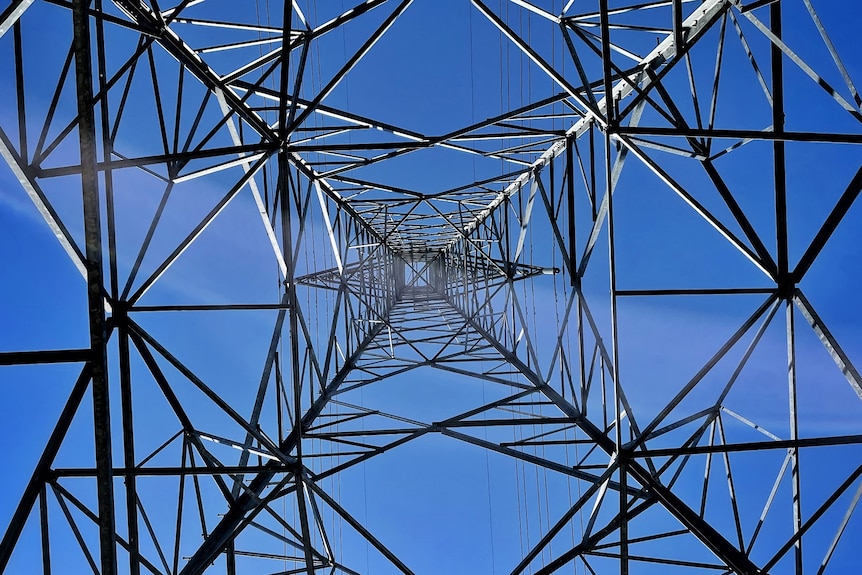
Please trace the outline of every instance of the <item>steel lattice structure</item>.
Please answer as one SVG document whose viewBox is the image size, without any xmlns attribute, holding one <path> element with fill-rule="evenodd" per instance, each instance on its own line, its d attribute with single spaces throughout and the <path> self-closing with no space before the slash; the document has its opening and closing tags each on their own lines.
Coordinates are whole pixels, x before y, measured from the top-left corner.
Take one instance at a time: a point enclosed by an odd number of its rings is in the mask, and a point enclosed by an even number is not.
<svg viewBox="0 0 862 575">
<path fill-rule="evenodd" d="M 4 487 L 0 572 L 109 574 L 618 573 L 829 574 L 855 569 L 862 532 L 862 378 L 853 363 L 862 349 L 852 327 L 862 311 L 853 292 L 862 230 L 857 197 L 862 189 L 862 101 L 852 80 L 860 76 L 859 9 L 851 0 L 349 0 L 339 1 L 113 0 L 13 0 L 0 10 L 0 152 L 16 185 L 3 191 L 2 211 L 26 213 L 30 227 L 2 230 L 4 335 L 0 357 L 4 439 L 29 435 L 12 390 L 27 385 L 45 407 L 46 431 L 6 449 L 9 487 Z M 461 551 L 447 546 L 446 531 L 475 533 Z M 472 561 L 490 543 L 484 568 Z"/>
</svg>

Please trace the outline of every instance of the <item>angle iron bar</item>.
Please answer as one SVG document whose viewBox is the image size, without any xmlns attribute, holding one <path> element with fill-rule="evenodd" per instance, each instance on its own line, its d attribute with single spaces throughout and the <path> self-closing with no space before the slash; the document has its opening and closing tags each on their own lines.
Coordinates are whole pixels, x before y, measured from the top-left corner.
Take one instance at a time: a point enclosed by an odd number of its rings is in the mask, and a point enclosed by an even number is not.
<svg viewBox="0 0 862 575">
<path fill-rule="evenodd" d="M 28 165 L 29 147 L 27 133 L 27 99 L 25 96 L 23 40 L 22 27 L 18 21 L 13 26 L 14 59 L 16 100 L 18 120 L 19 144 L 19 149 L 21 153 L 21 165 Z"/>
<path fill-rule="evenodd" d="M 615 8 L 610 8 L 606 11 L 608 15 L 618 15 L 630 12 L 639 11 L 647 9 L 670 6 L 673 0 L 655 0 L 639 4 L 627 5 Z M 588 20 L 600 17 L 600 12 L 590 12 L 573 16 L 564 17 L 565 20 L 572 21 Z M 566 12 L 574 4 L 574 0 L 570 0 L 563 11 Z M 698 0 L 682 0 L 686 3 L 700 1 Z"/>
<path fill-rule="evenodd" d="M 595 247 L 610 211 L 610 206 L 629 151 L 628 147 L 623 147 L 619 152 L 613 163 L 613 168 L 609 166 L 605 176 L 606 184 L 606 190 L 593 223 L 593 225 L 578 266 L 578 278 L 582 277 L 585 273 Z M 590 188 L 594 197 L 598 192 L 595 180 L 597 171 L 595 167 L 595 150 L 593 144 L 593 136 L 591 130 L 591 184 Z M 643 102 L 636 106 L 634 112 L 630 118 L 630 124 L 636 125 L 640 122 L 645 106 Z M 610 132 L 606 131 L 604 135 L 607 162 L 610 162 Z"/>
<path fill-rule="evenodd" d="M 311 536 L 305 493 L 306 485 L 302 473 L 297 473 L 294 477 L 296 488 L 295 492 L 299 517 L 305 566 L 307 575 L 315 575 L 314 561 L 313 557 L 316 553 Z M 302 455 L 300 446 L 302 442 L 297 442 L 297 454 L 300 459 Z M 236 539 L 231 539 L 228 543 L 227 550 L 232 549 Z M 299 387 L 295 385 L 297 399 L 300 392 Z M 299 407 L 297 402 L 297 421 L 299 418 Z"/>
<path fill-rule="evenodd" d="M 251 522 L 250 526 L 266 534 L 271 537 L 296 549 L 302 549 L 301 545 L 296 541 L 289 538 L 284 535 L 256 522 Z M 277 514 L 273 512 L 272 508 L 267 507 L 266 511 L 283 527 L 283 529 L 296 539 L 301 539 L 300 535 L 292 528 L 293 527 Z M 323 556 L 318 554 L 317 559 L 322 560 L 327 559 Z"/>
<path fill-rule="evenodd" d="M 547 379 L 542 374 L 541 366 L 539 363 L 538 355 L 533 344 L 528 327 L 528 321 L 524 314 L 520 300 L 512 282 L 506 283 L 511 293 L 511 298 L 513 315 L 516 314 L 522 328 L 519 340 L 523 339 L 527 355 L 534 365 L 532 369 L 537 377 L 545 383 L 550 377 L 550 373 Z M 513 318 L 513 327 L 514 325 L 514 316 Z"/>
<path fill-rule="evenodd" d="M 840 539 L 844 532 L 849 521 L 852 516 L 856 506 L 862 496 L 862 481 L 860 485 L 852 499 L 848 508 L 825 555 L 817 572 L 816 575 L 822 575 L 828 564 Z"/>
<path fill-rule="evenodd" d="M 727 185 L 710 159 L 706 159 L 701 164 L 732 214 L 735 220 L 742 230 L 748 240 L 755 250 L 763 264 L 770 269 L 774 269 L 777 267 L 768 250 L 763 243 L 753 226 L 745 215 L 744 211 L 740 207 Z M 776 141 L 775 145 L 784 145 Z"/>
<path fill-rule="evenodd" d="M 318 359 L 316 350 L 310 345 L 305 349 L 309 357 L 310 367 L 314 372 L 320 382 L 324 381 L 323 369 Z M 312 336 L 303 312 L 301 307 L 297 307 L 297 316 L 298 324 L 302 331 L 302 334 L 306 341 L 312 341 Z M 277 336 L 274 332 L 272 343 L 273 347 L 271 349 L 275 350 Z"/>
<path fill-rule="evenodd" d="M 723 460 L 728 490 L 728 495 L 730 500 L 733 520 L 737 535 L 738 547 L 743 550 L 745 546 L 739 512 L 739 505 L 737 500 L 736 491 L 729 454 L 726 451 L 721 454 Z M 720 416 L 716 418 L 719 436 L 721 444 L 726 444 L 726 439 L 723 420 Z"/>
<path fill-rule="evenodd" d="M 860 167 L 850 181 L 839 199 L 798 262 L 792 273 L 793 284 L 801 281 L 838 226 L 843 220 L 862 190 L 862 167 Z"/>
<path fill-rule="evenodd" d="M 796 289 L 792 300 L 816 334 L 857 395 L 862 399 L 862 376 L 834 337 L 800 289 Z"/>
<path fill-rule="evenodd" d="M 687 530 L 683 529 L 679 530 L 633 538 L 628 539 L 630 543 L 638 543 L 651 541 L 671 537 L 675 537 L 688 534 Z M 619 545 L 619 542 L 613 542 L 600 545 L 597 545 L 592 548 L 594 551 L 602 549 L 611 548 Z M 726 567 L 724 567 L 725 571 Z"/>
<path fill-rule="evenodd" d="M 37 209 L 49 228 L 82 276 L 86 281 L 87 275 L 87 269 L 84 255 L 36 181 L 31 172 L 21 161 L 21 157 L 15 152 L 9 139 L 5 132 L 0 128 L 0 154 L 6 162 L 12 172 Z"/>
<path fill-rule="evenodd" d="M 743 295 L 774 294 L 776 290 L 775 286 L 766 288 L 724 288 L 660 289 L 641 289 L 617 290 L 617 296 L 633 296 L 637 297 L 644 296 L 687 296 L 710 295 Z"/>
<path fill-rule="evenodd" d="M 457 368 L 449 364 L 439 361 L 431 364 L 437 369 L 449 372 L 472 377 L 494 383 L 531 392 L 535 390 L 531 385 L 508 380 L 500 377 L 495 377 L 489 373 L 478 373 L 473 371 Z"/>
<path fill-rule="evenodd" d="M 442 427 L 451 428 L 480 427 L 486 426 L 490 427 L 509 426 L 539 426 L 565 424 L 574 426 L 577 422 L 568 417 L 534 416 L 533 418 L 525 417 L 518 419 L 491 419 L 460 421 L 452 421 L 450 420 L 445 423 L 434 423 L 433 425 Z M 560 428 L 534 436 L 539 437 L 550 434 L 560 432 L 564 428 Z M 514 445 L 518 443 L 517 442 L 509 444 Z"/>
<path fill-rule="evenodd" d="M 420 145 L 406 145 L 390 152 L 364 159 L 361 163 L 351 163 L 319 173 L 319 177 L 329 178 L 348 171 L 358 169 L 377 163 L 421 150 L 426 149 L 426 145 L 422 144 Z M 442 144 L 441 142 L 440 147 L 448 148 L 459 151 L 474 153 L 479 153 L 466 147 L 457 146 L 450 144 Z M 516 164 L 525 164 L 528 162 L 523 162 L 516 160 L 512 160 L 505 157 L 500 157 L 500 159 L 504 159 Z M 497 157 L 492 154 L 489 154 L 490 157 Z"/>
<path fill-rule="evenodd" d="M 373 128 L 377 130 L 382 130 L 407 139 L 419 142 L 428 141 L 428 137 L 416 132 L 342 110 L 327 106 L 320 103 L 314 109 L 316 114 L 352 124 L 359 128 Z M 237 81 L 232 84 L 234 88 L 248 92 L 252 92 L 260 97 L 279 102 L 288 98 L 288 94 L 281 94 L 275 90 L 257 84 L 253 84 L 243 81 Z M 312 101 L 294 96 L 288 101 L 295 104 L 298 109 L 306 109 L 312 106 Z M 325 130 L 326 126 L 316 126 L 312 128 L 306 127 L 298 127 L 292 130 L 291 133 L 299 133 L 310 130 Z"/>
<path fill-rule="evenodd" d="M 651 158 L 646 154 L 626 136 L 616 135 L 616 139 L 626 147 L 674 192 L 744 256 L 770 279 L 774 281 L 774 272 L 769 267 L 769 262 L 763 262 L 755 252 L 745 244 L 704 206 L 698 201 Z"/>
<path fill-rule="evenodd" d="M 269 51 L 269 52 L 231 72 L 221 76 L 222 81 L 227 85 L 239 78 L 249 74 L 272 62 L 282 59 L 282 55 L 290 52 L 290 50 L 285 50 L 280 46 Z M 269 76 L 268 71 L 262 75 Z M 291 45 L 288 41 L 288 47 Z"/>
<path fill-rule="evenodd" d="M 279 246 L 274 227 L 270 221 L 267 209 L 259 190 L 256 179 L 252 177 L 249 181 L 249 186 L 253 195 L 261 220 L 283 277 L 287 277 L 287 264 Z M 230 109 L 222 91 L 217 89 L 215 95 L 223 114 L 228 118 L 227 127 L 234 145 L 242 146 L 242 139 L 233 120 L 230 116 Z M 241 164 L 242 168 L 246 173 L 250 171 L 252 167 L 253 156 L 244 156 L 238 152 L 237 157 L 243 160 Z"/>
<path fill-rule="evenodd" d="M 129 342 L 126 323 L 122 320 L 118 327 L 119 372 L 120 380 L 122 433 L 123 447 L 123 462 L 126 467 L 132 467 L 136 466 L 133 399 Z M 128 545 L 130 549 L 129 565 L 130 575 L 140 575 L 140 553 L 137 480 L 134 476 L 126 478 L 125 484 L 127 531 Z"/>
<path fill-rule="evenodd" d="M 202 54 L 222 51 L 226 51 L 239 48 L 264 45 L 283 41 L 282 37 L 276 36 L 260 38 L 259 39 L 213 45 L 208 47 L 199 49 L 198 53 Z"/>
<path fill-rule="evenodd" d="M 723 405 L 720 409 L 722 413 L 726 414 L 731 417 L 750 427 L 756 431 L 773 440 L 780 441 L 780 437 L 774 434 L 757 424 L 733 411 L 724 406 Z"/>
<path fill-rule="evenodd" d="M 807 9 L 836 66 L 841 74 L 844 81 L 858 106 L 862 106 L 862 101 L 854 84 L 846 68 L 836 50 L 813 6 L 810 0 L 802 0 Z"/>
<path fill-rule="evenodd" d="M 4 36 L 7 31 L 15 25 L 33 2 L 35 0 L 14 0 L 0 15 L 0 39 Z"/>
<path fill-rule="evenodd" d="M 862 122 L 862 112 L 850 103 L 822 77 L 818 74 L 782 40 L 779 27 L 776 32 L 758 19 L 751 11 L 742 13 L 770 42 L 773 48 L 784 55 L 800 68 L 800 70 L 825 91 L 844 109 L 856 119 Z M 780 3 L 770 6 L 771 15 L 775 9 L 780 9 Z"/>
<path fill-rule="evenodd" d="M 181 152 L 172 152 L 164 154 L 134 157 L 122 157 L 118 159 L 97 162 L 96 169 L 102 171 L 130 168 L 137 168 L 148 165 L 157 164 L 165 164 L 169 165 L 174 162 L 181 162 L 185 163 L 191 160 L 209 158 L 234 154 L 251 154 L 243 157 L 247 160 L 252 159 L 258 154 L 277 151 L 276 146 L 263 142 L 257 144 L 239 144 L 229 147 L 224 147 Z M 38 178 L 50 178 L 82 173 L 80 165 L 46 168 L 35 166 L 31 172 Z M 114 154 L 119 158 L 119 154 Z"/>
<path fill-rule="evenodd" d="M 388 0 L 366 0 L 365 2 L 348 10 L 311 30 L 309 34 L 312 40 L 326 33 L 336 29 L 344 24 L 385 3 Z"/>
<path fill-rule="evenodd" d="M 155 106 L 159 130 L 161 136 L 163 152 L 166 154 L 169 153 L 169 148 L 165 117 L 162 102 L 161 94 L 152 47 L 147 48 L 147 63 L 149 64 L 150 76 L 150 80 L 153 90 L 153 102 Z M 107 93 L 102 103 L 103 107 L 107 107 Z"/>
<path fill-rule="evenodd" d="M 515 124 L 516 121 L 531 122 L 535 120 L 566 118 L 572 116 L 569 114 L 561 114 L 557 115 L 534 115 L 516 116 L 511 118 L 511 122 L 500 122 L 496 125 L 501 128 L 505 128 L 509 130 L 514 130 L 515 132 L 510 131 L 497 133 L 498 137 L 505 139 L 514 138 L 527 138 L 548 137 L 552 136 L 559 137 L 565 136 L 565 130 L 536 128 L 530 126 Z M 484 136 L 494 134 L 482 134 L 479 138 Z"/>
<path fill-rule="evenodd" d="M 7 352 L 0 352 L 0 366 L 7 365 L 26 365 L 52 363 L 70 363 L 87 362 L 91 360 L 93 356 L 91 349 L 67 349 L 62 350 L 23 351 Z"/>
<path fill-rule="evenodd" d="M 33 163 L 35 164 L 41 161 L 42 153 L 42 148 L 47 137 L 56 112 L 63 89 L 66 84 L 71 66 L 74 56 L 74 50 L 72 45 L 67 52 L 57 85 L 53 92 L 50 102 L 36 145 L 33 156 Z M 58 141 L 63 138 L 71 132 L 77 124 L 78 120 L 77 115 L 74 120 L 70 122 L 57 138 L 51 146 L 55 146 Z"/>
<path fill-rule="evenodd" d="M 197 304 L 187 305 L 183 304 L 177 305 L 132 306 L 127 309 L 128 313 L 145 312 L 173 312 L 196 311 L 252 311 L 269 310 L 273 311 L 286 310 L 288 306 L 282 303 L 254 303 L 252 304 Z"/>
<path fill-rule="evenodd" d="M 63 496 L 59 491 L 59 486 L 56 484 L 51 484 L 58 504 L 77 543 L 80 550 L 94 575 L 99 575 L 100 570 L 85 540 L 80 531 L 80 529 L 71 512 Z M 116 567 L 111 571 L 107 571 L 107 573 L 117 573 Z M 97 520 L 97 524 L 101 527 L 101 522 Z"/>
<path fill-rule="evenodd" d="M 686 70 L 689 82 L 690 92 L 696 123 L 698 128 L 703 128 L 703 115 L 700 100 L 698 93 L 692 61 L 691 54 L 687 52 L 684 56 L 686 65 Z M 709 152 L 705 141 L 701 139 L 698 143 L 701 149 L 706 149 L 707 153 Z"/>
<path fill-rule="evenodd" d="M 269 158 L 269 154 L 265 154 L 256 161 L 251 170 L 247 171 L 239 180 L 193 230 L 140 286 L 137 290 L 128 300 L 129 304 L 134 305 L 171 266 L 227 206 L 264 165 Z"/>
<path fill-rule="evenodd" d="M 728 566 L 698 562 L 637 555 L 626 555 L 627 559 L 634 561 L 659 564 L 702 569 L 708 569 L 726 572 Z M 587 551 L 583 554 L 590 556 L 612 558 L 621 558 L 621 554 L 610 553 L 606 552 Z"/>
<path fill-rule="evenodd" d="M 544 185 L 539 174 L 536 174 L 535 181 L 549 217 L 549 223 L 557 243 L 557 247 L 560 252 L 562 260 L 566 268 L 567 272 L 571 275 L 574 268 L 574 262 L 571 261 L 567 247 L 567 243 L 564 239 L 558 225 L 558 219 L 554 213 L 551 203 Z M 569 233 L 573 232 L 572 226 L 574 225 L 571 211 L 568 215 L 569 227 Z M 573 205 L 573 199 L 570 194 L 567 201 L 568 205 Z M 570 242 L 569 249 L 573 248 Z M 574 241 L 571 237 L 569 241 Z"/>
<path fill-rule="evenodd" d="M 554 95 L 487 119 L 482 121 L 435 138 L 430 139 L 435 143 L 450 141 L 455 141 L 466 135 L 477 131 L 483 128 L 495 125 L 503 121 L 515 118 L 521 115 L 559 102 L 568 97 L 567 92 L 561 92 Z"/>
<path fill-rule="evenodd" d="M 94 105 L 102 101 L 106 96 L 108 92 L 128 71 L 129 75 L 117 111 L 117 118 L 110 138 L 115 139 L 120 123 L 120 118 L 125 108 L 125 104 L 130 90 L 132 78 L 139 58 L 151 48 L 157 37 L 154 33 L 148 37 L 142 37 L 135 51 L 94 96 L 93 101 Z M 33 161 L 35 166 L 39 165 L 71 132 L 77 124 L 79 118 L 75 117 L 43 151 L 44 140 L 47 136 L 48 124 L 45 125 L 36 148 L 36 153 Z M 201 107 L 189 133 L 183 152 L 187 151 L 200 120 L 211 91 L 207 91 Z M 202 147 L 213 135 L 209 134 L 201 143 L 198 148 Z M 48 118 L 53 117 L 53 109 L 57 104 L 53 102 Z M 55 102 L 59 97 L 59 85 L 54 97 Z M 218 124 L 214 130 L 218 129 L 222 124 Z M 181 66 L 181 70 L 185 70 L 185 66 Z"/>
<path fill-rule="evenodd" d="M 44 484 L 42 484 L 39 497 L 40 507 L 40 537 L 42 556 L 42 561 L 43 575 L 51 575 L 51 550 L 49 530 L 49 524 L 47 491 Z"/>
<path fill-rule="evenodd" d="M 352 206 L 326 179 L 322 179 L 318 175 L 301 156 L 295 153 L 290 153 L 293 165 L 309 180 L 309 199 L 313 181 L 319 181 L 321 187 L 324 193 L 366 230 L 373 239 L 378 241 L 381 247 L 386 247 L 393 253 L 397 252 L 397 248 L 389 245 L 388 239 L 397 231 L 397 227 L 386 234 L 382 235 L 355 210 Z M 369 259 L 374 255 L 379 247 L 373 250 L 366 258 Z M 294 259 L 299 256 L 296 253 Z"/>
<path fill-rule="evenodd" d="M 461 238 L 475 248 L 476 252 L 481 254 L 489 264 L 498 270 L 502 277 L 508 277 L 510 273 L 480 247 L 476 241 L 471 238 L 468 231 L 464 230 L 459 226 L 446 214 L 438 209 L 434 204 L 427 200 L 424 202 L 429 206 L 453 228 Z"/>
<path fill-rule="evenodd" d="M 624 405 L 619 366 L 618 307 L 616 292 L 617 273 L 616 256 L 616 240 L 613 195 L 618 180 L 615 176 L 614 168 L 618 166 L 621 168 L 626 156 L 626 148 L 620 149 L 616 159 L 612 161 L 611 136 L 606 130 L 604 136 L 604 178 L 606 183 L 607 215 L 608 232 L 607 236 L 610 296 L 610 341 L 612 362 L 610 366 L 612 379 L 614 420 L 614 440 L 616 450 L 612 457 L 616 459 L 623 448 L 623 429 L 622 425 L 623 411 L 631 416 L 632 411 L 628 405 Z M 609 81 L 611 66 L 609 50 L 609 31 L 607 27 L 607 0 L 599 0 L 602 12 L 602 49 L 605 78 L 606 99 L 612 100 L 612 87 Z M 621 559 L 621 575 L 628 575 L 627 549 L 628 517 L 624 494 L 620 494 L 620 508 L 622 519 L 620 529 L 621 551 L 623 555 Z M 620 481 L 625 486 L 627 481 L 626 474 L 627 461 L 619 457 Z M 618 119 L 611 113 L 612 107 L 608 112 L 608 121 L 610 125 L 618 124 Z M 632 119 L 633 123 L 638 123 L 643 108 L 639 105 L 637 115 Z M 654 466 L 651 460 L 646 460 L 651 472 L 655 474 Z M 598 509 L 599 498 L 593 513 Z M 592 526 L 593 516 L 589 520 Z M 642 436 L 636 428 L 637 435 Z"/>
<path fill-rule="evenodd" d="M 703 153 L 689 150 L 640 138 L 631 138 L 632 141 L 643 147 L 645 147 L 701 161 L 708 160 L 714 160 L 716 156 L 708 156 Z"/>
<path fill-rule="evenodd" d="M 682 455 L 717 454 L 771 450 L 780 450 L 801 449 L 815 447 L 850 445 L 862 444 L 862 435 L 845 435 L 837 436 L 810 438 L 803 438 L 792 440 L 761 441 L 726 444 L 692 446 L 680 448 L 669 448 L 647 449 L 633 453 L 630 457 L 637 458 L 662 457 Z"/>
<path fill-rule="evenodd" d="M 329 541 L 320 511 L 319 507 L 313 493 L 310 493 L 306 491 L 305 494 L 311 506 L 312 511 L 314 514 L 314 520 L 320 533 L 320 538 L 326 551 L 326 554 L 330 562 L 335 561 L 335 556 L 332 551 L 332 547 Z"/>
<path fill-rule="evenodd" d="M 73 387 L 42 453 L 11 517 L 0 544 L 0 573 L 4 572 L 33 507 L 50 475 L 52 465 L 61 445 L 88 388 L 92 374 L 92 365 L 88 362 L 84 366 Z"/>
<path fill-rule="evenodd" d="M 91 106 L 93 95 L 93 77 L 91 57 L 89 16 L 86 11 L 89 3 L 84 0 L 73 0 L 72 18 L 73 36 L 72 44 L 75 58 L 75 81 L 78 116 L 78 139 L 82 168 L 81 178 L 88 308 L 92 379 L 93 425 L 95 451 L 100 565 L 104 573 L 113 573 L 117 571 L 116 530 L 112 468 L 112 446 L 108 371 L 106 311 L 103 296 L 102 233 L 99 178 L 96 170 L 97 152 L 95 111 Z"/>
<path fill-rule="evenodd" d="M 132 288 L 137 277 L 144 259 L 149 249 L 150 244 L 155 234 L 158 225 L 161 219 L 174 186 L 174 182 L 168 181 L 158 205 L 149 225 L 145 236 L 141 244 L 133 264 L 128 274 L 125 285 L 120 296 L 120 299 L 126 307 L 133 308 L 135 302 L 129 302 L 127 298 Z"/>
<path fill-rule="evenodd" d="M 236 159 L 224 161 L 219 163 L 184 174 L 174 174 L 171 180 L 175 183 L 181 183 L 202 177 L 237 166 L 242 166 L 248 174 L 248 167 L 249 163 L 256 162 L 261 159 L 266 159 L 273 154 L 270 150 L 265 152 L 261 152 L 247 156 L 240 156 Z M 248 178 L 247 183 L 251 184 L 254 178 Z"/>
<path fill-rule="evenodd" d="M 181 477 L 178 482 L 178 494 L 176 510 L 176 522 L 175 533 L 181 533 L 183 524 L 187 481 Z M 206 534 L 208 530 L 206 525 L 206 521 L 201 494 L 199 481 L 196 476 L 192 481 L 192 485 L 200 523 L 202 535 Z M 190 464 L 192 468 L 196 468 L 193 452 L 189 444 L 189 437 L 184 435 L 183 438 L 181 456 L 181 464 L 182 468 L 186 468 Z M 181 537 L 175 537 L 173 553 L 174 558 L 173 565 L 173 573 L 177 573 L 180 557 L 180 553 Z"/>
<path fill-rule="evenodd" d="M 595 483 L 599 482 L 600 476 L 584 471 L 578 466 L 571 466 L 563 464 L 535 455 L 470 435 L 456 431 L 447 427 L 441 427 L 438 431 L 443 435 L 493 451 L 531 464 L 543 468 L 584 481 Z M 627 492 L 634 497 L 643 497 L 647 495 L 645 491 L 634 488 L 627 488 Z M 616 491 L 624 488 L 619 482 L 607 481 L 608 486 Z"/>
<path fill-rule="evenodd" d="M 123 76 L 127 76 L 116 107 L 113 124 L 108 137 L 112 142 L 116 140 L 124 115 L 138 64 L 144 53 L 149 51 L 152 43 L 142 36 L 139 40 L 136 51 L 131 55 L 114 75 L 107 82 L 100 77 L 100 92 L 96 97 L 97 101 L 101 96 L 107 99 L 108 87 L 121 80 Z M 54 140 L 44 154 L 49 154 L 52 147 L 58 144 L 63 133 Z M 110 159 L 110 155 L 105 153 L 105 160 Z"/>
<path fill-rule="evenodd" d="M 203 27 L 207 27 L 242 30 L 248 32 L 271 33 L 280 33 L 282 28 L 271 26 L 265 26 L 258 24 L 247 24 L 224 21 L 184 17 L 175 14 L 176 9 L 170 9 L 160 14 L 170 14 L 172 23 L 197 25 Z M 184 4 L 190 4 L 187 0 Z"/>
<path fill-rule="evenodd" d="M 805 535 L 811 527 L 817 523 L 820 519 L 846 490 L 862 475 L 862 466 L 858 466 L 846 479 L 824 502 L 821 506 L 816 509 L 800 528 L 775 554 L 763 567 L 763 571 L 766 572 L 777 564 L 780 559 Z"/>
<path fill-rule="evenodd" d="M 753 0 L 748 4 L 744 5 L 740 7 L 740 12 L 743 13 L 759 8 L 770 5 L 778 1 L 779 0 Z"/>
<path fill-rule="evenodd" d="M 182 467 L 158 466 L 148 467 L 139 465 L 132 468 L 126 467 L 114 467 L 113 472 L 116 477 L 156 477 L 161 476 L 178 477 L 193 476 L 230 475 L 268 471 L 274 466 L 264 465 L 255 465 L 208 467 Z M 51 480 L 66 478 L 80 478 L 95 477 L 96 472 L 95 468 L 58 468 L 50 471 L 47 477 Z M 275 467 L 279 473 L 293 473 L 297 468 L 293 465 L 288 466 L 283 464 Z"/>
<path fill-rule="evenodd" d="M 785 322 L 787 369 L 787 384 L 789 404 L 789 437 L 791 441 L 799 440 L 799 414 L 796 339 L 796 321 L 793 300 L 789 297 L 782 301 L 785 312 Z M 803 519 L 801 485 L 801 464 L 798 447 L 789 447 L 790 461 L 790 477 L 792 497 L 793 534 L 797 534 L 801 528 Z M 784 258 L 779 251 L 780 273 L 786 273 L 786 228 L 782 231 L 782 225 L 779 221 L 779 250 L 785 249 Z M 803 545 L 800 537 L 794 545 L 794 558 L 797 575 L 803 575 Z M 776 30 L 780 31 L 780 15 L 775 12 L 781 8 L 776 4 L 771 7 L 772 11 L 771 19 Z M 782 179 L 781 190 L 775 195 L 782 200 L 776 202 L 786 214 L 785 198 L 781 198 L 784 193 Z M 783 146 L 780 150 L 776 149 L 776 164 L 784 164 Z M 773 74 L 780 78 L 780 72 L 774 69 Z M 777 94 L 781 94 L 784 89 L 776 89 Z M 777 102 L 782 101 L 783 96 L 776 97 Z M 720 431 L 722 419 L 719 418 Z M 722 455 L 727 461 L 727 454 Z M 776 58 L 781 59 L 780 52 Z M 781 238 L 782 232 L 785 238 Z"/>
<path fill-rule="evenodd" d="M 593 114 L 598 115 L 598 104 L 590 82 L 573 42 L 567 25 L 561 20 L 559 27 L 570 56 L 575 64 L 582 86 L 586 87 L 585 92 L 589 101 L 589 109 Z"/>
<path fill-rule="evenodd" d="M 207 466 L 213 468 L 219 468 L 224 467 L 205 447 L 202 443 L 200 435 L 195 428 L 178 398 L 171 387 L 169 382 L 144 341 L 136 331 L 130 331 L 130 335 L 139 353 L 177 418 L 183 426 L 185 444 L 192 455 L 192 446 L 196 448 Z M 220 475 L 215 475 L 215 480 L 226 501 L 231 499 L 230 491 Z"/>
<path fill-rule="evenodd" d="M 289 139 L 289 135 L 286 132 L 286 125 L 293 125 L 296 115 L 298 102 L 308 60 L 311 41 L 310 39 L 303 43 L 299 61 L 294 82 L 294 87 L 288 111 L 284 98 L 287 93 L 287 87 L 289 80 L 287 76 L 289 69 L 290 54 L 289 52 L 284 56 L 282 64 L 282 71 L 280 91 L 281 97 L 278 103 L 278 122 L 279 132 L 285 140 Z"/>
<path fill-rule="evenodd" d="M 714 427 L 713 423 L 718 415 L 716 411 L 711 411 L 704 419 L 703 423 L 683 442 L 682 446 L 685 447 L 698 444 L 709 429 L 711 433 Z M 673 486 L 681 476 L 685 467 L 691 459 L 693 455 L 683 455 L 677 470 L 667 484 L 669 488 L 673 488 Z M 660 477 L 671 468 L 676 462 L 679 456 L 670 456 L 657 472 Z M 704 491 L 706 488 L 706 482 L 708 482 L 708 473 L 705 473 L 705 478 Z M 705 502 L 703 502 L 700 511 L 702 515 L 704 512 Z M 711 460 L 707 457 L 707 466 Z"/>
</svg>

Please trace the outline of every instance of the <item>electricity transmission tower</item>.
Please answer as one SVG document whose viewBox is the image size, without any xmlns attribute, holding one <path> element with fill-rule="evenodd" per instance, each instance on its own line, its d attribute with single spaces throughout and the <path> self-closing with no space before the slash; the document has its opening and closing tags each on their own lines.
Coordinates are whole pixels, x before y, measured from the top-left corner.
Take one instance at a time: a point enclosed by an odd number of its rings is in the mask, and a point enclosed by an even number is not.
<svg viewBox="0 0 862 575">
<path fill-rule="evenodd" d="M 857 570 L 862 528 L 862 411 L 860 270 L 862 166 L 860 8 L 851 0 L 179 0 L 7 0 L 0 8 L 0 181 L 0 318 L 0 425 L 5 457 L 0 529 L 0 572 L 113 574 L 606 573 L 830 574 Z"/>
</svg>

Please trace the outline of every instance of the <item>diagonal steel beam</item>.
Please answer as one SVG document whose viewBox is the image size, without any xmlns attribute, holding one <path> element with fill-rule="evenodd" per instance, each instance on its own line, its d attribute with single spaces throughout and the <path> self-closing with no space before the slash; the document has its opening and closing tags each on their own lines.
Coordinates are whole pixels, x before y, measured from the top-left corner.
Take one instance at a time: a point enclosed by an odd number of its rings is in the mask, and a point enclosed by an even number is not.
<svg viewBox="0 0 862 575">
<path fill-rule="evenodd" d="M 84 256 L 66 227 L 19 155 L 13 148 L 11 142 L 5 132 L 0 128 L 0 155 L 6 162 L 13 174 L 36 207 L 43 219 L 69 257 L 81 276 L 86 279 L 87 273 Z"/>
<path fill-rule="evenodd" d="M 862 399 L 862 377 L 854 365 L 805 296 L 800 289 L 796 289 L 792 299 L 818 337 L 857 395 Z"/>
<path fill-rule="evenodd" d="M 33 2 L 35 0 L 18 0 L 11 3 L 0 15 L 0 38 L 16 23 Z"/>
<path fill-rule="evenodd" d="M 84 397 L 88 389 L 92 374 L 91 364 L 87 363 L 81 372 L 60 415 L 42 454 L 14 512 L 7 528 L 0 543 L 0 573 L 4 573 L 22 531 L 34 505 L 45 483 L 49 479 L 52 465 Z"/>
</svg>

